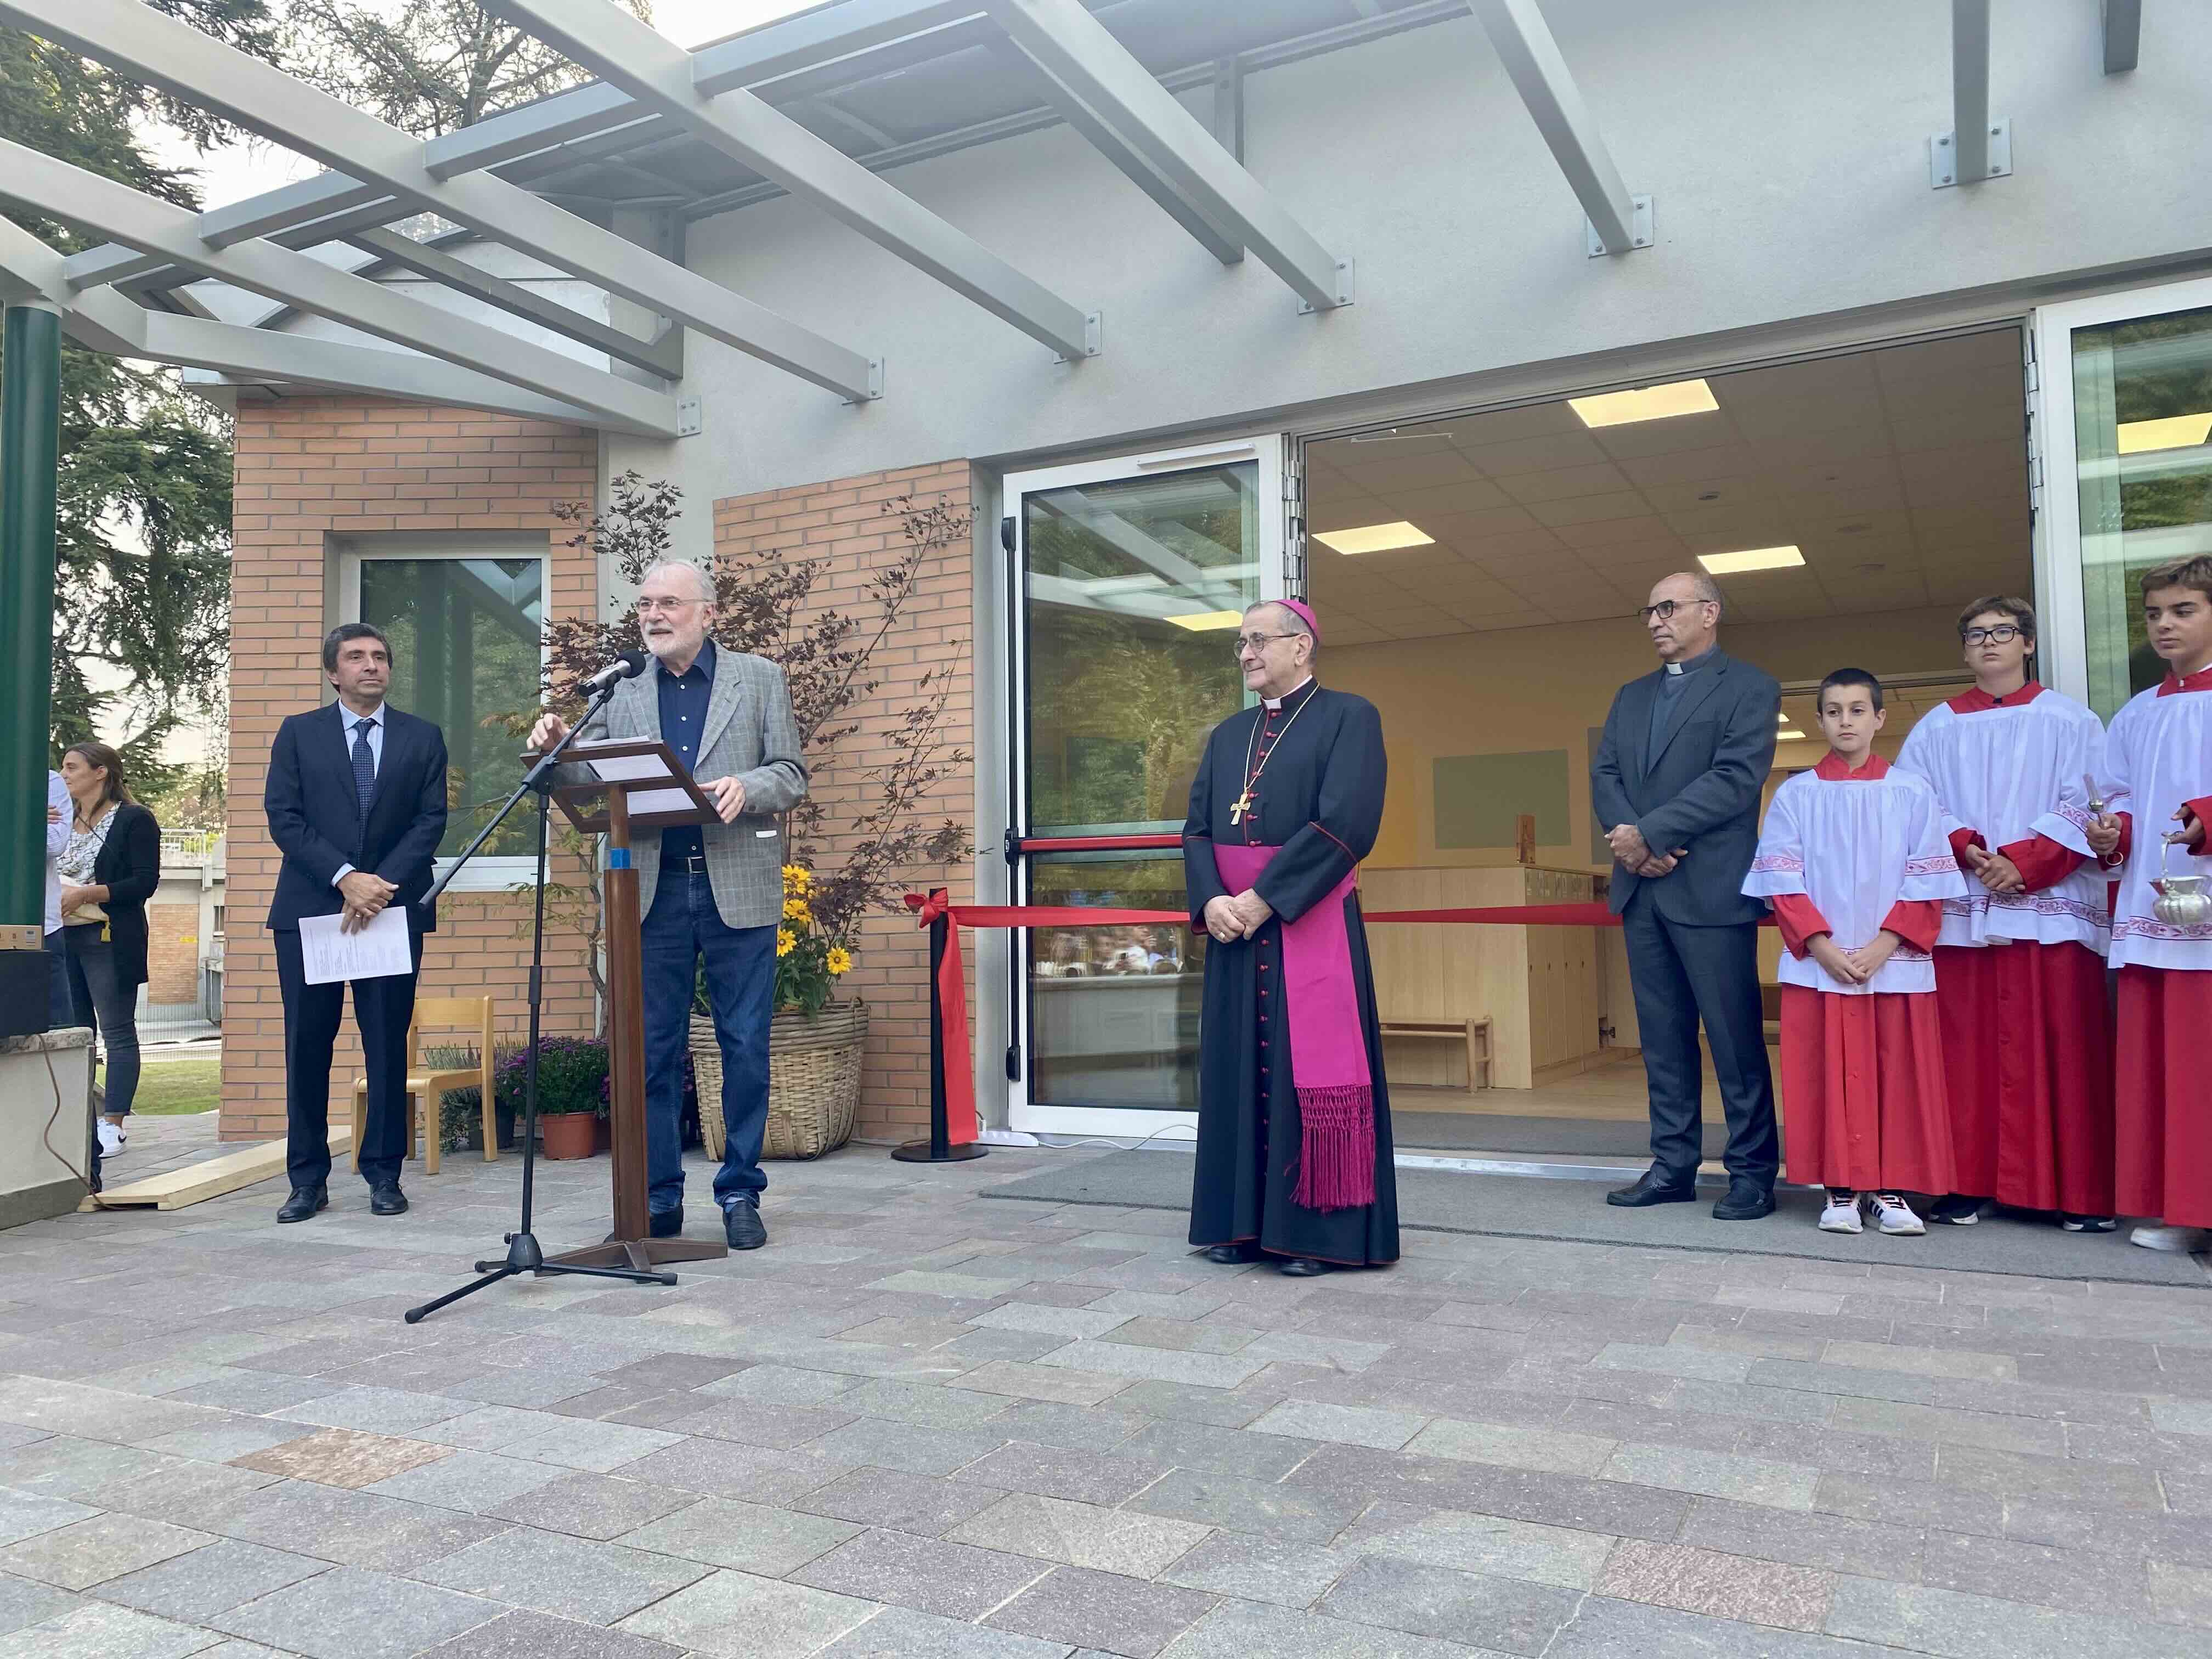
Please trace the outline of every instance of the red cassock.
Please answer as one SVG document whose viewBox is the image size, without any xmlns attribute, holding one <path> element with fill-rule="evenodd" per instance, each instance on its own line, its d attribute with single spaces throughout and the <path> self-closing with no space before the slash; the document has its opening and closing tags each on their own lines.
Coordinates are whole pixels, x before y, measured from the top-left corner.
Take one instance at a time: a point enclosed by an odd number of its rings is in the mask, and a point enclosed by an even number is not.
<svg viewBox="0 0 2212 1659">
<path fill-rule="evenodd" d="M 2212 877 L 2212 846 L 2167 852 L 2160 840 L 2179 809 L 2200 823 L 2212 824 L 2212 669 L 2166 680 L 2134 697 L 2115 717 L 2109 732 L 2104 793 L 2122 823 L 2124 861 L 2116 893 L 2111 961 L 2118 971 L 2115 1070 L 2116 1194 L 2118 1212 L 2184 1225 L 2212 1226 L 2212 924 L 2171 924 L 2157 918 L 2155 882 L 2161 871 Z"/>
</svg>

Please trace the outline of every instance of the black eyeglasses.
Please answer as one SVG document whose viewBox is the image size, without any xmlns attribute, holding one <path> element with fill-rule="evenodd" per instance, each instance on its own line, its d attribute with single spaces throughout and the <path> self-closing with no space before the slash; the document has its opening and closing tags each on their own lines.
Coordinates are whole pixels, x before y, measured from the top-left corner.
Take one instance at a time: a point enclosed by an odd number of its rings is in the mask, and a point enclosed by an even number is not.
<svg viewBox="0 0 2212 1659">
<path fill-rule="evenodd" d="M 1647 623 L 1655 617 L 1663 621 L 1669 620 L 1682 605 L 1691 604 L 1706 605 L 1716 603 L 1711 599 L 1698 599 L 1687 601 L 1668 600 L 1641 607 L 1637 613 L 1640 620 Z"/>
<path fill-rule="evenodd" d="M 1986 642 L 2002 644 L 2012 642 L 2021 635 L 2022 629 L 2012 623 L 1994 626 L 1969 628 L 1961 631 L 1961 640 L 1968 647 Z"/>
</svg>

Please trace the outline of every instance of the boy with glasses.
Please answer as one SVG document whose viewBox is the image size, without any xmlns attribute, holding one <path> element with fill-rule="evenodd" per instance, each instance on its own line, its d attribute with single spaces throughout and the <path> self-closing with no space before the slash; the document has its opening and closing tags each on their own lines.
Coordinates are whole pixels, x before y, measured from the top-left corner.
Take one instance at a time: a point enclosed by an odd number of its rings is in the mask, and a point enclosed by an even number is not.
<svg viewBox="0 0 2212 1659">
<path fill-rule="evenodd" d="M 1904 1196 L 1905 1191 L 1943 1193 L 1954 1186 L 1953 1153 L 1930 951 L 1942 922 L 1941 902 L 1963 894 L 1966 885 L 1944 837 L 1936 796 L 1919 775 L 1890 768 L 1871 746 L 1886 720 L 1881 683 L 1863 669 L 1834 670 L 1819 688 L 1819 720 L 1831 750 L 1812 771 L 1794 774 L 1776 791 L 1743 892 L 1770 902 L 1786 948 L 1781 964 L 1783 1103 L 1788 1178 L 1827 1188 L 1821 1231 L 1858 1234 L 1864 1208 L 1887 1236 L 1917 1236 L 1926 1230 Z"/>
<path fill-rule="evenodd" d="M 2169 672 L 2160 685 L 2136 696 L 2115 717 L 2108 734 L 2101 797 L 2106 809 L 2088 825 L 2085 838 L 2100 858 L 2122 860 L 2109 958 L 2118 972 L 2116 1027 L 2116 1196 L 2123 1212 L 2158 1218 L 2131 1234 L 2134 1243 L 2163 1250 L 2202 1251 L 2212 1239 L 2212 1085 L 2206 1079 L 2205 1042 L 2212 1029 L 2212 922 L 2168 921 L 2155 915 L 2160 872 L 2212 878 L 2207 825 L 2212 825 L 2212 556 L 2201 555 L 2153 569 L 2142 578 L 2146 635 Z"/>
<path fill-rule="evenodd" d="M 2068 1231 L 2106 1232 L 2114 1227 L 2110 1028 L 2103 958 L 2110 937 L 2105 881 L 2090 849 L 2082 779 L 2102 770 L 2103 725 L 2088 708 L 2028 677 L 2037 626 L 2033 607 L 2017 597 L 1994 595 L 1976 599 L 1960 613 L 1957 629 L 1976 687 L 1930 712 L 1914 726 L 1896 762 L 1935 789 L 1948 842 L 1971 881 L 1966 896 L 1946 901 L 1934 963 L 1957 1166 L 1957 1189 L 1934 1206 L 1931 1220 L 1971 1226 L 1995 1203 L 2057 1214 Z"/>
</svg>

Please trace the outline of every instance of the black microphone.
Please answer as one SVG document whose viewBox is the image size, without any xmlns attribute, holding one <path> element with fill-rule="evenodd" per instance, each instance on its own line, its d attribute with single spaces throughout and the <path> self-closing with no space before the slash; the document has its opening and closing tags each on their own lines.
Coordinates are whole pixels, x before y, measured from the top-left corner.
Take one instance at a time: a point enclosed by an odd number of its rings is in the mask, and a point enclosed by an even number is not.
<svg viewBox="0 0 2212 1659">
<path fill-rule="evenodd" d="M 587 695 L 594 695 L 610 688 L 623 679 L 633 678 L 643 672 L 648 659 L 647 653 L 633 650 L 624 653 L 613 662 L 580 683 L 577 690 Z"/>
</svg>

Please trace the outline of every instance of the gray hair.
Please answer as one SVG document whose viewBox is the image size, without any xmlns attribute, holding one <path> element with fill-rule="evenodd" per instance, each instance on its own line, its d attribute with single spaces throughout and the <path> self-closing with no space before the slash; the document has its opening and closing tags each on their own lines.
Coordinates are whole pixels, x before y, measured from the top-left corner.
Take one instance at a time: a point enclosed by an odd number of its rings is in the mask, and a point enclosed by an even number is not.
<svg viewBox="0 0 2212 1659">
<path fill-rule="evenodd" d="M 1691 583 L 1694 600 L 1711 603 L 1716 607 L 1716 622 L 1724 614 L 1724 602 L 1720 590 L 1711 576 L 1701 570 L 1689 570 L 1674 573 L 1663 580 L 1672 580 L 1679 577 Z"/>
<path fill-rule="evenodd" d="M 1258 601 L 1245 608 L 1244 615 L 1249 616 L 1255 611 L 1267 611 L 1275 619 L 1281 631 L 1291 635 L 1306 636 L 1310 641 L 1310 659 L 1318 656 L 1319 641 L 1311 626 L 1293 610 L 1278 601 Z"/>
<path fill-rule="evenodd" d="M 713 604 L 716 597 L 713 579 L 701 567 L 687 561 L 670 559 L 659 561 L 647 568 L 641 575 L 640 586 L 654 575 L 665 571 L 680 571 L 687 573 L 694 579 L 697 598 L 702 603 Z"/>
</svg>

